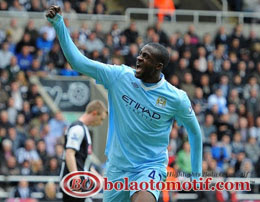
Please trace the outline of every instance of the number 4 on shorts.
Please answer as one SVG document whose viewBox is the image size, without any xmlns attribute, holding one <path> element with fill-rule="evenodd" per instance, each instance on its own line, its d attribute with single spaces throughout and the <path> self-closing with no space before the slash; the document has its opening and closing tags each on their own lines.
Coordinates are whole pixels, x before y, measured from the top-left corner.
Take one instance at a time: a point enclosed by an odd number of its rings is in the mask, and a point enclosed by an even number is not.
<svg viewBox="0 0 260 202">
<path fill-rule="evenodd" d="M 153 179 L 155 179 L 155 170 L 154 170 L 147 176 Z"/>
</svg>

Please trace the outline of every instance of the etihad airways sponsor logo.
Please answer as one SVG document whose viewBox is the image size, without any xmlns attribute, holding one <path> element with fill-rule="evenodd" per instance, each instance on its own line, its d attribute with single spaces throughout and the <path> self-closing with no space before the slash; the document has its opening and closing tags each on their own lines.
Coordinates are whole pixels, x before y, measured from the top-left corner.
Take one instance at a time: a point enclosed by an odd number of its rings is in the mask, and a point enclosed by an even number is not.
<svg viewBox="0 0 260 202">
<path fill-rule="evenodd" d="M 122 97 L 123 101 L 127 104 L 125 105 L 128 106 L 135 112 L 139 114 L 143 117 L 147 119 L 154 120 L 159 120 L 161 117 L 161 115 L 148 109 L 148 108 L 142 105 L 133 99 L 126 95 L 123 95 Z"/>
</svg>

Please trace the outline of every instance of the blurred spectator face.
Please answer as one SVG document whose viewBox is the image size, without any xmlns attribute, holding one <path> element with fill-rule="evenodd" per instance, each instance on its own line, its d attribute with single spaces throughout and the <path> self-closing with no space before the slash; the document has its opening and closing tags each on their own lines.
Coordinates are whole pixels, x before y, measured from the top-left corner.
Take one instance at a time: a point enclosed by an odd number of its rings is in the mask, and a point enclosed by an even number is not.
<svg viewBox="0 0 260 202">
<path fill-rule="evenodd" d="M 216 92 L 217 97 L 222 97 L 222 90 L 221 89 L 217 89 Z"/>
<path fill-rule="evenodd" d="M 130 25 L 130 30 L 132 31 L 136 31 L 137 30 L 136 25 L 135 21 L 134 23 L 133 21 Z"/>
<path fill-rule="evenodd" d="M 64 1 L 64 9 L 63 7 L 64 11 L 65 12 L 71 12 L 71 5 L 69 1 Z"/>
<path fill-rule="evenodd" d="M 188 153 L 190 152 L 190 146 L 188 142 L 185 142 L 183 146 L 184 151 Z"/>
<path fill-rule="evenodd" d="M 187 72 L 184 74 L 184 82 L 188 84 L 191 84 L 193 80 L 192 75 L 191 73 Z"/>
<path fill-rule="evenodd" d="M 223 68 L 225 71 L 229 71 L 230 70 L 231 64 L 229 60 L 225 60 L 223 63 Z"/>
<path fill-rule="evenodd" d="M 204 47 L 199 47 L 198 49 L 198 53 L 200 57 L 205 57 L 206 53 L 206 51 Z"/>
<path fill-rule="evenodd" d="M 238 70 L 241 71 L 245 71 L 246 69 L 246 63 L 244 61 L 240 61 L 238 65 Z"/>
<path fill-rule="evenodd" d="M 9 169 L 13 169 L 17 167 L 17 165 L 16 158 L 13 156 L 12 156 L 8 158 L 7 161 L 7 166 Z"/>
<path fill-rule="evenodd" d="M 100 23 L 96 23 L 95 26 L 95 31 L 98 32 L 102 32 L 102 24 Z"/>
<path fill-rule="evenodd" d="M 0 1 L 0 10 L 8 10 L 8 5 L 6 1 Z"/>
<path fill-rule="evenodd" d="M 4 42 L 2 46 L 2 50 L 4 51 L 8 51 L 9 47 L 9 46 L 8 42 Z"/>
<path fill-rule="evenodd" d="M 55 146 L 55 151 L 56 155 L 61 157 L 63 154 L 63 150 L 64 150 L 62 145 L 58 144 Z"/>
<path fill-rule="evenodd" d="M 228 107 L 229 113 L 236 113 L 236 108 L 235 104 L 229 104 Z"/>
<path fill-rule="evenodd" d="M 187 63 L 186 59 L 182 58 L 181 58 L 179 62 L 179 66 L 181 70 L 186 69 L 187 65 Z"/>
<path fill-rule="evenodd" d="M 208 171 L 208 163 L 205 161 L 203 161 L 202 164 L 202 171 L 203 173 Z"/>
<path fill-rule="evenodd" d="M 258 92 L 256 88 L 252 88 L 250 91 L 250 94 L 251 98 L 257 98 L 258 96 Z"/>
<path fill-rule="evenodd" d="M 190 35 L 186 34 L 185 33 L 183 40 L 184 38 L 184 44 L 188 45 L 192 42 L 191 41 Z"/>
<path fill-rule="evenodd" d="M 172 85 L 177 86 L 179 85 L 179 78 L 175 75 L 171 76 L 171 78 L 169 80 Z"/>
<path fill-rule="evenodd" d="M 57 112 L 55 115 L 55 118 L 59 121 L 63 121 L 64 120 L 63 116 L 61 112 Z"/>
<path fill-rule="evenodd" d="M 117 65 L 121 65 L 121 62 L 119 58 L 115 57 L 113 57 L 112 60 L 112 64 Z"/>
<path fill-rule="evenodd" d="M 45 32 L 42 34 L 42 38 L 46 41 L 48 41 L 48 34 L 49 33 Z"/>
<path fill-rule="evenodd" d="M 125 35 L 121 35 L 120 38 L 120 44 L 126 44 L 127 40 L 126 36 Z"/>
<path fill-rule="evenodd" d="M 240 76 L 238 75 L 237 74 L 234 78 L 234 84 L 239 85 L 241 84 L 242 80 Z"/>
<path fill-rule="evenodd" d="M 23 55 L 24 56 L 28 56 L 30 53 L 30 48 L 27 46 L 23 46 L 22 49 L 22 51 L 21 51 Z"/>
<path fill-rule="evenodd" d="M 207 62 L 207 69 L 209 72 L 213 72 L 214 70 L 214 62 L 210 60 Z"/>
<path fill-rule="evenodd" d="M 256 77 L 252 77 L 249 79 L 249 83 L 252 87 L 253 86 L 257 84 L 257 81 Z"/>
<path fill-rule="evenodd" d="M 215 146 L 217 142 L 217 135 L 214 133 L 213 132 L 210 136 L 210 142 L 212 146 Z"/>
<path fill-rule="evenodd" d="M 233 141 L 236 142 L 240 142 L 241 141 L 241 137 L 240 132 L 239 134 L 238 132 L 234 134 Z"/>
<path fill-rule="evenodd" d="M 96 5 L 96 10 L 97 14 L 104 14 L 104 8 L 102 4 L 100 3 Z"/>
<path fill-rule="evenodd" d="M 45 189 L 45 193 L 48 198 L 49 199 L 54 200 L 56 197 L 56 185 L 52 182 L 48 182 L 46 185 L 44 191 Z"/>
<path fill-rule="evenodd" d="M 209 114 L 207 114 L 205 118 L 205 125 L 211 126 L 209 125 L 212 125 L 214 123 L 214 119 L 213 115 Z"/>
<path fill-rule="evenodd" d="M 131 44 L 130 47 L 130 53 L 135 56 L 136 55 L 138 55 L 138 46 L 135 44 Z"/>
<path fill-rule="evenodd" d="M 240 44 L 239 39 L 236 39 L 236 38 L 232 40 L 232 47 L 236 48 L 240 48 L 239 47 Z"/>
<path fill-rule="evenodd" d="M 31 39 L 31 35 L 29 33 L 25 33 L 23 37 L 23 41 L 25 42 L 29 42 Z"/>
<path fill-rule="evenodd" d="M 205 33 L 203 40 L 204 44 L 210 44 L 211 42 L 211 35 L 207 33 L 206 35 Z"/>
<path fill-rule="evenodd" d="M 195 91 L 195 97 L 198 99 L 202 99 L 203 97 L 203 92 L 201 88 L 199 87 L 197 87 Z"/>
<path fill-rule="evenodd" d="M 10 25 L 11 27 L 15 28 L 17 25 L 17 21 L 14 17 L 12 20 L 11 18 Z M 18 3 L 18 5 L 20 5 L 18 1 L 16 0 L 14 2 L 14 3 Z"/>
<path fill-rule="evenodd" d="M 255 145 L 256 143 L 256 138 L 252 137 L 250 137 L 248 141 L 251 145 Z"/>
<path fill-rule="evenodd" d="M 259 127 L 260 127 L 260 117 L 259 115 L 256 119 L 256 126 Z"/>
<path fill-rule="evenodd" d="M 0 128 L 0 137 L 2 138 L 7 136 L 7 132 L 5 128 Z"/>
<path fill-rule="evenodd" d="M 38 96 L 38 98 L 37 96 L 35 102 L 37 107 L 41 108 L 44 104 L 44 103 L 42 98 Z"/>
<path fill-rule="evenodd" d="M 209 161 L 209 168 L 213 171 L 215 171 L 217 167 L 217 163 L 216 160 L 212 159 L 213 160 Z"/>
<path fill-rule="evenodd" d="M 57 169 L 58 167 L 58 162 L 56 158 L 51 158 L 49 163 L 50 167 L 50 170 L 54 170 L 53 171 Z"/>
<path fill-rule="evenodd" d="M 20 181 L 18 186 L 21 188 L 28 188 L 28 182 L 24 180 L 22 180 Z"/>
<path fill-rule="evenodd" d="M 38 59 L 34 59 L 32 62 L 32 69 L 35 70 L 39 70 L 40 68 L 40 63 Z"/>
<path fill-rule="evenodd" d="M 232 167 L 228 167 L 226 172 L 227 174 L 227 176 L 232 177 L 234 176 L 235 172 L 234 168 Z"/>
<path fill-rule="evenodd" d="M 38 127 L 35 126 L 31 128 L 29 132 L 29 136 L 32 138 L 34 138 L 38 136 L 39 132 L 39 131 Z"/>
<path fill-rule="evenodd" d="M 3 148 L 3 152 L 6 153 L 7 152 L 11 152 L 12 150 L 12 144 L 11 140 L 7 139 L 3 140 L 2 144 Z"/>
<path fill-rule="evenodd" d="M 219 30 L 219 33 L 222 35 L 226 34 L 225 33 L 225 29 L 222 25 Z"/>
<path fill-rule="evenodd" d="M 7 123 L 8 121 L 8 115 L 7 111 L 2 111 L 1 114 L 1 122 L 3 123 Z"/>
<path fill-rule="evenodd" d="M 221 76 L 220 81 L 221 84 L 223 85 L 227 85 L 229 83 L 229 79 L 226 75 L 222 75 L 224 76 Z"/>
<path fill-rule="evenodd" d="M 16 56 L 12 56 L 14 57 L 11 57 L 10 64 L 11 66 L 15 66 L 17 64 L 17 60 Z"/>
<path fill-rule="evenodd" d="M 25 118 L 23 114 L 18 114 L 17 117 L 17 125 L 23 126 L 25 122 Z"/>
<path fill-rule="evenodd" d="M 239 127 L 242 129 L 247 128 L 248 124 L 248 122 L 246 118 L 242 117 L 239 119 Z"/>
<path fill-rule="evenodd" d="M 11 85 L 11 90 L 12 92 L 16 92 L 19 91 L 19 83 L 15 81 L 16 82 L 12 82 Z"/>
<path fill-rule="evenodd" d="M 40 117 L 41 122 L 46 123 L 49 121 L 49 117 L 50 118 L 48 113 L 42 113 Z"/>
<path fill-rule="evenodd" d="M 240 162 L 242 162 L 245 158 L 245 153 L 244 152 L 240 152 L 237 156 L 237 160 Z"/>
<path fill-rule="evenodd" d="M 34 21 L 30 19 L 28 22 L 27 27 L 29 30 L 35 29 L 34 28 Z"/>
<path fill-rule="evenodd" d="M 29 112 L 30 110 L 30 105 L 28 101 L 25 101 L 23 104 L 23 109 L 25 112 Z"/>
<path fill-rule="evenodd" d="M 170 138 L 172 139 L 176 139 L 178 136 L 178 130 L 177 129 L 173 127 L 170 133 Z"/>
<path fill-rule="evenodd" d="M 209 83 L 209 77 L 206 75 L 202 75 L 201 80 L 201 85 L 203 86 L 207 86 Z"/>
<path fill-rule="evenodd" d="M 15 128 L 12 127 L 8 129 L 8 133 L 9 137 L 11 140 L 15 140 L 17 136 L 17 133 Z"/>
<path fill-rule="evenodd" d="M 96 34 L 97 33 L 93 32 L 89 35 L 89 40 L 93 41 L 94 40 L 96 39 Z"/>
<path fill-rule="evenodd" d="M 223 143 L 227 145 L 230 144 L 230 137 L 227 135 L 223 135 L 222 140 Z"/>
<path fill-rule="evenodd" d="M 159 35 L 155 33 L 155 34 L 152 35 L 152 42 L 157 43 L 158 43 L 160 39 Z"/>
<path fill-rule="evenodd" d="M 27 139 L 25 143 L 25 149 L 28 151 L 30 151 L 34 149 L 35 148 L 35 144 L 33 140 L 31 139 Z"/>
<path fill-rule="evenodd" d="M 11 96 L 8 100 L 8 106 L 11 108 L 15 107 L 14 106 L 14 100 Z"/>
<path fill-rule="evenodd" d="M 87 13 L 87 3 L 83 1 L 84 2 L 80 2 L 79 5 L 79 9 L 80 13 Z"/>
</svg>

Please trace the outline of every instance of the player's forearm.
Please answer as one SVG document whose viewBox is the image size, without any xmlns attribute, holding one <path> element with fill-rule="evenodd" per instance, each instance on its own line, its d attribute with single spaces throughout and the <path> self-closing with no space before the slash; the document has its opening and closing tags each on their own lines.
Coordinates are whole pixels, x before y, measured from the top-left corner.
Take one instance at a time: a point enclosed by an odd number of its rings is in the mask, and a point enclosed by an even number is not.
<svg viewBox="0 0 260 202">
<path fill-rule="evenodd" d="M 78 171 L 76 161 L 75 154 L 72 153 L 74 152 L 66 151 L 66 154 L 65 159 L 67 167 L 69 171 L 69 172 Z"/>
<path fill-rule="evenodd" d="M 202 137 L 199 125 L 195 117 L 194 119 L 191 123 L 190 121 L 189 127 L 186 127 L 187 131 L 188 131 L 189 141 L 191 149 L 191 155 L 192 173 L 196 174 L 202 174 Z"/>
<path fill-rule="evenodd" d="M 81 53 L 73 42 L 67 29 L 65 25 L 62 17 L 58 13 L 53 19 L 47 18 L 51 22 L 55 29 L 58 38 L 60 43 L 60 45 L 66 58 L 74 70 L 90 76 L 95 78 L 98 66 L 97 62 L 90 59 L 86 57 Z"/>
</svg>

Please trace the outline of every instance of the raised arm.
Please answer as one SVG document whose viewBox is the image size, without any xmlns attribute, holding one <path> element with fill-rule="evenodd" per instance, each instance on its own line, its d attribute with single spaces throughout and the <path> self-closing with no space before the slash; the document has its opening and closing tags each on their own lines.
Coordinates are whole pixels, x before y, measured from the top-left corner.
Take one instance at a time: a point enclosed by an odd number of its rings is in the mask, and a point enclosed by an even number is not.
<svg viewBox="0 0 260 202">
<path fill-rule="evenodd" d="M 187 95 L 183 92 L 182 96 L 181 97 L 181 102 L 178 114 L 176 117 L 176 119 L 179 125 L 183 125 L 187 131 L 188 132 L 188 136 L 191 149 L 191 154 L 192 174 L 192 178 L 198 179 L 198 175 L 202 177 L 202 137 L 200 127 L 194 112 L 192 109 L 191 104 Z"/>
<path fill-rule="evenodd" d="M 110 84 L 108 83 L 114 80 L 120 72 L 121 68 L 114 68 L 113 65 L 109 65 L 98 62 L 90 59 L 86 57 L 81 53 L 73 42 L 66 27 L 64 23 L 63 18 L 60 14 L 60 7 L 56 6 L 51 6 L 48 10 L 46 16 L 48 20 L 54 27 L 62 49 L 65 56 L 68 61 L 73 69 L 84 74 L 94 78 L 100 83 L 106 85 Z"/>
</svg>

